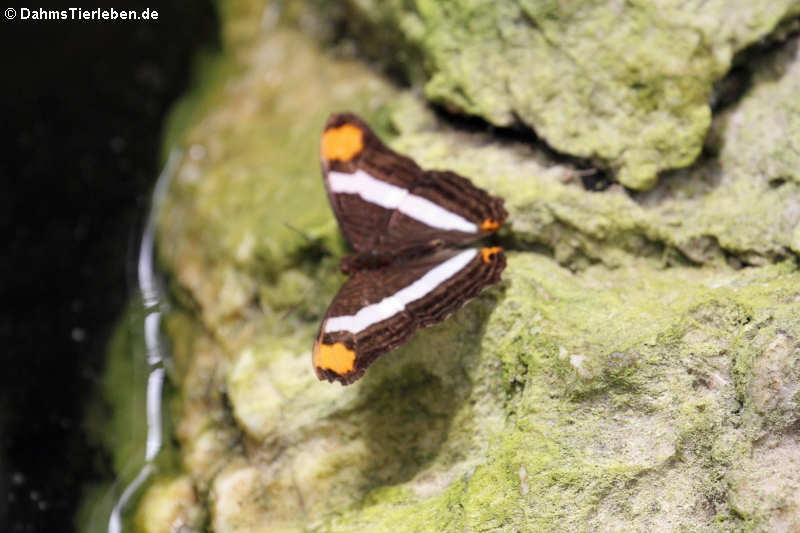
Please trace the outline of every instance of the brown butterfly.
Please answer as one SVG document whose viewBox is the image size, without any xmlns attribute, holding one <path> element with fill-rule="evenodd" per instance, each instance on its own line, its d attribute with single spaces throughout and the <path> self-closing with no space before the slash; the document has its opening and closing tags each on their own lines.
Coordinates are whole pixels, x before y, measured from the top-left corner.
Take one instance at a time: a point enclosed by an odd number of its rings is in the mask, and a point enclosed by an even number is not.
<svg viewBox="0 0 800 533">
<path fill-rule="evenodd" d="M 342 232 L 355 254 L 342 259 L 342 271 L 350 276 L 331 303 L 321 324 L 313 350 L 313 365 L 318 378 L 349 384 L 361 377 L 369 365 L 379 357 L 409 340 L 416 330 L 441 322 L 488 286 L 498 282 L 507 262 L 501 248 L 455 248 L 495 232 L 507 218 L 502 199 L 494 197 L 451 171 L 424 171 L 413 160 L 386 147 L 362 119 L 352 114 L 336 114 L 329 118 L 320 141 L 323 176 L 329 200 Z"/>
</svg>

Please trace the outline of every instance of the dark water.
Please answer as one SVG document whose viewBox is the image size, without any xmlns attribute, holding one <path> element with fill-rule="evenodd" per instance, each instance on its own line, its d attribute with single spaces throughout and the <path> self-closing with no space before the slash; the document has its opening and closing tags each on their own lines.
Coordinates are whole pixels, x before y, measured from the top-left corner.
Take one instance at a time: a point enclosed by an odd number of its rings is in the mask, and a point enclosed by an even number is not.
<svg viewBox="0 0 800 533">
<path fill-rule="evenodd" d="M 209 1 L 127 2 L 126 9 L 158 9 L 159 22 L 102 22 L 1 20 L 0 43 L 4 56 L 0 99 L 3 139 L 0 163 L 0 227 L 3 253 L 0 257 L 0 452 L 0 532 L 72 532 L 73 518 L 84 484 L 112 476 L 107 457 L 86 438 L 82 426 L 86 405 L 102 375 L 104 350 L 112 327 L 124 306 L 135 278 L 132 257 L 151 188 L 160 167 L 160 134 L 167 110 L 188 85 L 192 60 L 199 49 L 217 47 L 217 17 Z M 81 5 L 88 9 L 100 4 L 88 2 Z"/>
</svg>

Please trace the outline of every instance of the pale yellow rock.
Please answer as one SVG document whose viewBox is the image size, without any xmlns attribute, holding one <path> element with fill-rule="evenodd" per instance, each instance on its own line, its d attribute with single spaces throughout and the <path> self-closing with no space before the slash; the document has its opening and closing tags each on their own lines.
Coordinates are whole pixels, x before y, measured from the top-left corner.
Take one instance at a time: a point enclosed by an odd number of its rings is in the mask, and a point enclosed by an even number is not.
<svg viewBox="0 0 800 533">
<path fill-rule="evenodd" d="M 174 478 L 160 480 L 149 486 L 142 498 L 138 506 L 135 518 L 135 522 L 137 533 L 176 533 L 185 528 L 197 527 L 203 510 L 196 498 L 193 485 L 189 477 L 184 475 Z"/>
</svg>

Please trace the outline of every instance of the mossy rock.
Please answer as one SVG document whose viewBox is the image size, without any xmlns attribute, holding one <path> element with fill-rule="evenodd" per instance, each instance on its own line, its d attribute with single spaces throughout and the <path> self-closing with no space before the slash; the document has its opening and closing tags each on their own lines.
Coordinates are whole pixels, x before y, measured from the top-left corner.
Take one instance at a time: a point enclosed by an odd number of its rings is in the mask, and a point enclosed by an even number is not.
<svg viewBox="0 0 800 533">
<path fill-rule="evenodd" d="M 525 135 L 462 122 L 431 110 L 419 94 L 396 86 L 342 46 L 322 48 L 318 34 L 319 8 L 308 8 L 308 19 L 295 17 L 291 1 L 285 19 L 270 28 L 251 24 L 256 8 L 225 10 L 226 60 L 236 64 L 201 100 L 169 136 L 186 147 L 158 222 L 160 259 L 170 280 L 176 307 L 166 326 L 173 343 L 172 373 L 178 394 L 174 436 L 180 444 L 181 469 L 150 486 L 134 520 L 142 532 L 168 531 L 178 516 L 184 526 L 223 532 L 296 531 L 765 531 L 800 528 L 799 469 L 774 466 L 800 464 L 800 275 L 797 265 L 800 188 L 796 89 L 800 79 L 796 37 L 766 52 L 753 65 L 752 86 L 713 120 L 709 151 L 692 168 L 672 173 L 646 194 L 615 186 L 599 191 L 584 188 L 580 170 Z M 321 316 L 343 278 L 336 270 L 339 256 L 346 251 L 325 197 L 318 166 L 318 139 L 327 114 L 345 109 L 360 113 L 390 145 L 430 168 L 453 169 L 505 200 L 511 217 L 499 237 L 507 248 L 508 266 L 500 282 L 442 324 L 418 333 L 408 344 L 376 362 L 361 380 L 346 388 L 316 380 L 309 353 Z M 722 74 L 734 51 L 768 30 L 767 16 L 747 17 L 728 7 L 728 52 L 706 46 L 691 70 L 704 85 Z M 708 22 L 689 12 L 656 24 L 655 39 L 672 23 L 700 38 Z M 584 50 L 598 41 L 582 22 L 570 35 Z M 635 145 L 659 144 L 622 127 L 615 135 Z M 546 113 L 570 118 L 575 110 L 551 100 Z M 631 65 L 657 51 L 649 43 L 630 57 Z M 479 36 L 499 19 L 490 17 L 472 32 Z M 415 23 L 408 18 L 391 31 L 412 31 Z M 419 2 L 421 17 L 441 7 Z M 572 12 L 602 14 L 600 4 Z M 536 12 L 531 20 L 549 21 L 550 14 Z"/>
<path fill-rule="evenodd" d="M 715 83 L 729 71 L 735 54 L 775 31 L 781 22 L 800 14 L 800 4 L 796 0 L 692 3 L 669 1 L 660 3 L 597 1 L 529 1 L 421 0 L 412 2 L 349 0 L 346 21 L 362 49 L 421 84 L 428 98 L 456 112 L 478 116 L 497 126 L 526 125 L 559 152 L 588 159 L 613 172 L 619 182 L 638 191 L 653 188 L 661 171 L 689 166 L 698 157 L 711 122 L 711 99 Z"/>
</svg>

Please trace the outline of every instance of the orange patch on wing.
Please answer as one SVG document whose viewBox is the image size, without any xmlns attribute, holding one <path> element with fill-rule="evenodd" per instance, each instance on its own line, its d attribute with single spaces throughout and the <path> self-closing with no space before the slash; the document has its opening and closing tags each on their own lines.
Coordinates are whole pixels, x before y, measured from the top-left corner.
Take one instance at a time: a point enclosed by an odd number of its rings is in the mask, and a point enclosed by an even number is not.
<svg viewBox="0 0 800 533">
<path fill-rule="evenodd" d="M 321 152 L 323 157 L 328 160 L 338 160 L 342 162 L 346 162 L 351 160 L 361 152 L 364 146 L 363 137 L 363 131 L 357 125 L 346 123 L 340 126 L 327 129 L 322 135 L 321 148 Z"/>
<path fill-rule="evenodd" d="M 500 226 L 500 222 L 497 221 L 491 218 L 487 218 L 481 223 L 480 230 L 488 232 L 497 230 Z"/>
<path fill-rule="evenodd" d="M 314 366 L 318 368 L 332 371 L 341 376 L 354 370 L 354 364 L 356 356 L 355 351 L 349 349 L 343 343 L 338 342 L 331 345 L 322 343 L 318 341 L 314 344 L 313 359 Z"/>
<path fill-rule="evenodd" d="M 481 255 L 482 259 L 485 263 L 489 263 L 493 260 L 496 255 L 502 251 L 502 247 L 491 247 L 489 248 L 485 248 L 481 249 Z"/>
</svg>

